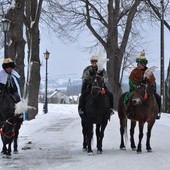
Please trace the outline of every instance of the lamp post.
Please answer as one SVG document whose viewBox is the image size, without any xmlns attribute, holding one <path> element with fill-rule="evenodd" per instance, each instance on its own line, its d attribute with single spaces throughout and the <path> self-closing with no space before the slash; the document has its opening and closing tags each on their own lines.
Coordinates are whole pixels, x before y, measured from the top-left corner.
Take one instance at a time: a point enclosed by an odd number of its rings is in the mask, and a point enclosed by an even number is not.
<svg viewBox="0 0 170 170">
<path fill-rule="evenodd" d="M 10 26 L 10 20 L 9 20 L 5 18 L 3 18 L 2 21 L 2 30 L 4 33 L 4 58 L 8 57 L 7 56 L 7 44 L 6 37 L 8 30 L 9 32 Z"/>
<path fill-rule="evenodd" d="M 161 54 L 160 61 L 160 70 L 161 68 L 160 75 L 161 81 L 160 86 L 161 102 L 161 111 L 163 112 L 165 108 L 165 90 L 164 85 L 165 87 L 164 80 L 164 0 L 161 0 L 161 11 L 162 9 L 161 13 L 162 11 L 161 18 L 161 33 L 160 37 L 161 37 L 160 49 L 161 47 L 160 52 L 161 50 L 160 56 Z"/>
<path fill-rule="evenodd" d="M 48 65 L 49 54 L 50 54 L 46 49 L 46 52 L 44 53 L 44 57 L 46 61 L 46 70 L 45 75 L 46 73 L 45 82 L 45 97 L 44 106 L 43 110 L 45 114 L 48 113 L 48 105 L 47 92 L 48 79 L 47 78 L 48 72 L 47 74 L 48 67 L 47 69 Z"/>
</svg>

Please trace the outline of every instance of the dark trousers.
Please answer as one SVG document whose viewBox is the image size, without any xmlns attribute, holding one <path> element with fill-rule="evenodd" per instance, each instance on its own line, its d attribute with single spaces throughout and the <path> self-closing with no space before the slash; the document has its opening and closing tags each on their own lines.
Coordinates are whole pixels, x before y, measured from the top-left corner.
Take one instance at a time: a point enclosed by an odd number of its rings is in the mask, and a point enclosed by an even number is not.
<svg viewBox="0 0 170 170">
<path fill-rule="evenodd" d="M 110 107 L 113 108 L 114 107 L 113 104 L 113 94 L 108 90 L 106 90 L 106 95 L 108 96 L 110 104 Z"/>
<path fill-rule="evenodd" d="M 161 109 L 161 98 L 159 94 L 155 93 L 154 94 L 154 95 L 156 99 L 158 105 L 159 111 L 160 113 Z"/>
<path fill-rule="evenodd" d="M 79 99 L 78 111 L 80 109 L 84 111 L 85 109 L 86 102 L 87 98 L 88 97 L 90 93 L 90 89 L 87 88 L 81 95 Z"/>
</svg>

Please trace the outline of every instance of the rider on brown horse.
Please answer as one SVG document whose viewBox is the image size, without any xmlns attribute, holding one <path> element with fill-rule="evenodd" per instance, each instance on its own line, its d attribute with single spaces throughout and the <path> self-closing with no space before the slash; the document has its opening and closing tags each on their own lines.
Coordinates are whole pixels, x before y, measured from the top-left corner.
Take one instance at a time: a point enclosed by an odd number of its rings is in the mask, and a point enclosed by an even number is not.
<svg viewBox="0 0 170 170">
<path fill-rule="evenodd" d="M 129 91 L 126 95 L 124 99 L 124 103 L 127 108 L 127 114 L 128 118 L 132 118 L 133 116 L 134 107 L 136 107 L 130 102 L 129 102 L 131 97 L 132 97 L 134 91 L 138 83 L 143 81 L 143 76 L 147 68 L 146 64 L 147 66 L 148 61 L 145 56 L 145 52 L 143 50 L 140 55 L 136 60 L 137 66 L 135 69 L 133 69 L 129 77 Z M 160 112 L 161 105 L 161 98 L 156 92 L 156 85 L 155 78 L 153 74 L 151 74 L 151 75 L 147 81 L 149 82 L 152 87 L 154 91 L 154 95 L 155 97 L 159 108 L 159 112 Z M 159 113 L 156 119 L 160 119 L 160 113 Z"/>
</svg>

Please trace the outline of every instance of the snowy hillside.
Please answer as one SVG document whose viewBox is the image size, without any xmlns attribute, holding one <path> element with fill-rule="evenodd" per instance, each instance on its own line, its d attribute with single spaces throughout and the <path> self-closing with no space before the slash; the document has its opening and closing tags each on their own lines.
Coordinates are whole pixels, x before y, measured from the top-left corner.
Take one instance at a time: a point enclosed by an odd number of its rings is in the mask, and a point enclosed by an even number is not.
<svg viewBox="0 0 170 170">
<path fill-rule="evenodd" d="M 55 91 L 53 90 L 57 89 L 61 91 L 65 92 L 68 87 L 70 91 L 74 91 L 73 94 L 79 94 L 81 89 L 82 82 L 81 75 L 79 74 L 67 74 L 65 75 L 58 75 L 51 77 L 49 74 L 48 81 L 48 90 L 51 91 Z M 127 91 L 129 88 L 128 83 L 128 79 L 129 75 L 126 73 L 123 77 L 123 86 L 122 84 L 123 91 Z M 160 71 L 158 70 L 157 69 L 154 73 L 155 77 L 156 77 L 158 93 L 159 93 L 160 85 L 159 87 L 160 81 Z M 45 78 L 42 78 L 41 83 L 41 91 L 44 92 L 45 84 Z M 165 77 L 166 79 L 166 75 L 165 73 Z"/>
</svg>

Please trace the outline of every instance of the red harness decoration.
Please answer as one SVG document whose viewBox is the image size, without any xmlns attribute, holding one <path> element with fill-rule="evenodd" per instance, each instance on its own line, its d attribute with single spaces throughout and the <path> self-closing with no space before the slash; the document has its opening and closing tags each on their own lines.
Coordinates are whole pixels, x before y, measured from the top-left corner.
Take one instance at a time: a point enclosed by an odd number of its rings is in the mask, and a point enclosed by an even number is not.
<svg viewBox="0 0 170 170">
<path fill-rule="evenodd" d="M 1 134 L 3 134 L 3 130 L 1 128 L 0 133 Z"/>
<path fill-rule="evenodd" d="M 144 95 L 144 99 L 147 99 L 148 97 L 146 92 Z"/>
<path fill-rule="evenodd" d="M 148 97 L 146 89 L 145 90 L 144 99 L 147 99 Z"/>
<path fill-rule="evenodd" d="M 104 88 L 102 88 L 101 93 L 102 95 L 106 94 L 106 92 Z"/>
</svg>

